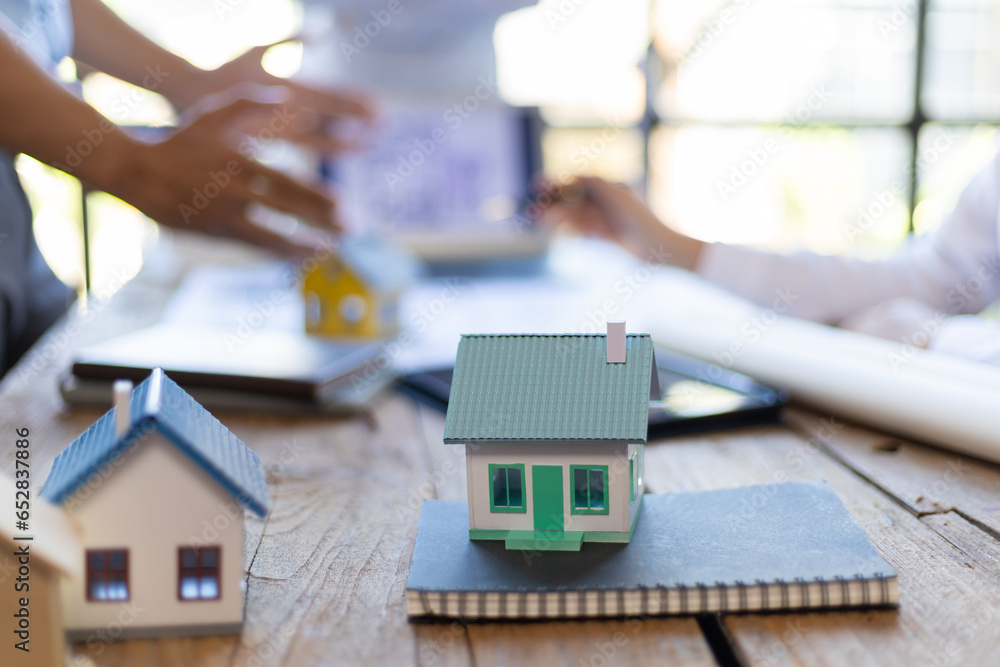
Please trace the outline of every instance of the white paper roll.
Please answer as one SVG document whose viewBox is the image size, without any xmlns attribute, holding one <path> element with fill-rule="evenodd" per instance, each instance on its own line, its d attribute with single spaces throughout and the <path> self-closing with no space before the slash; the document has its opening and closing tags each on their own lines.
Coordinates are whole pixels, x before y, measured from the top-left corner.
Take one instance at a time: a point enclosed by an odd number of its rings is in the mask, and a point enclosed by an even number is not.
<svg viewBox="0 0 1000 667">
<path fill-rule="evenodd" d="M 824 410 L 883 430 L 1000 463 L 1000 368 L 873 337 L 782 316 L 773 308 L 761 308 L 698 281 L 668 274 L 663 276 L 655 295 L 643 300 L 641 329 L 650 331 L 656 344 L 744 373 L 769 384 L 789 390 L 793 397 Z"/>
</svg>

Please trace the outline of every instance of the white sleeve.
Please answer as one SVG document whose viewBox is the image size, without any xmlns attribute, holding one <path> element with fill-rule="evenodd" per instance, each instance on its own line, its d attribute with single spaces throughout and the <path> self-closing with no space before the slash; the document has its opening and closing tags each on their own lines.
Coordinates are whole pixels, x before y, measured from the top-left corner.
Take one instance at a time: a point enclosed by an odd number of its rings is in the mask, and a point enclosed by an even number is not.
<svg viewBox="0 0 1000 667">
<path fill-rule="evenodd" d="M 1000 365 L 1000 323 L 975 316 L 964 315 L 951 318 L 942 324 L 941 328 L 931 340 L 929 349 L 946 353 L 984 363 Z"/>
<path fill-rule="evenodd" d="M 1000 267 L 998 263 L 998 211 L 1000 207 L 1000 156 L 999 152 L 991 163 L 968 184 L 954 209 L 934 233 L 909 241 L 889 258 L 872 261 L 840 256 L 824 256 L 809 252 L 778 255 L 748 248 L 716 243 L 706 247 L 696 269 L 700 275 L 760 305 L 768 305 L 781 296 L 792 303 L 787 315 L 833 324 L 855 312 L 899 297 L 910 297 L 949 313 L 977 313 L 1000 296 Z"/>
</svg>

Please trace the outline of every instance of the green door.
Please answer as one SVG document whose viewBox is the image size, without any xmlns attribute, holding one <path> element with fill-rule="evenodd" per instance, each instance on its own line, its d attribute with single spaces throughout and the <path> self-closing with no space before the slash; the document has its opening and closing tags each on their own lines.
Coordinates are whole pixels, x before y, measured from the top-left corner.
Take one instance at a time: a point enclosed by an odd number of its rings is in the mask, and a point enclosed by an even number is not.
<svg viewBox="0 0 1000 667">
<path fill-rule="evenodd" d="M 563 514 L 564 510 L 563 487 L 563 471 L 561 466 L 532 465 L 532 491 L 534 526 L 534 530 L 564 530 Z"/>
</svg>

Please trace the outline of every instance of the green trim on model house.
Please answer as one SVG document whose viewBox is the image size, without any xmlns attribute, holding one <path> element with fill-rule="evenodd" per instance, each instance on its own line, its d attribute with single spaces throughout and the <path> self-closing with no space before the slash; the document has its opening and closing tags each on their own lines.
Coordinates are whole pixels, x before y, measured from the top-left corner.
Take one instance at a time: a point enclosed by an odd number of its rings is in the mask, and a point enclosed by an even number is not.
<svg viewBox="0 0 1000 667">
<path fill-rule="evenodd" d="M 609 466 L 605 465 L 570 464 L 569 468 L 570 490 L 570 513 L 577 515 L 608 515 L 610 511 L 610 503 L 611 495 L 609 491 Z M 603 507 L 595 509 L 589 507 L 578 507 L 576 503 L 576 485 L 575 474 L 577 470 L 587 470 L 588 505 L 592 504 L 590 494 L 590 470 L 601 470 L 603 474 Z"/>
<path fill-rule="evenodd" d="M 560 539 L 559 531 L 522 531 L 487 529 L 475 529 L 469 528 L 469 540 L 499 540 L 503 541 L 516 540 L 517 548 L 527 550 L 567 550 L 559 547 L 564 543 L 575 543 L 577 533 L 569 536 L 565 539 Z M 602 543 L 630 543 L 638 520 L 644 494 L 640 494 L 637 502 L 638 506 L 628 533 L 613 531 L 583 531 L 581 542 Z M 533 532 L 547 534 L 545 537 L 533 540 L 527 539 L 525 535 Z"/>
<path fill-rule="evenodd" d="M 489 497 L 491 513 L 526 513 L 527 504 L 526 491 L 525 465 L 521 463 L 516 463 L 494 464 L 490 463 L 488 467 Z M 519 507 L 510 505 L 509 475 L 506 476 L 507 505 L 496 505 L 494 494 L 494 474 L 497 469 L 517 469 L 520 475 L 521 495 Z"/>
</svg>

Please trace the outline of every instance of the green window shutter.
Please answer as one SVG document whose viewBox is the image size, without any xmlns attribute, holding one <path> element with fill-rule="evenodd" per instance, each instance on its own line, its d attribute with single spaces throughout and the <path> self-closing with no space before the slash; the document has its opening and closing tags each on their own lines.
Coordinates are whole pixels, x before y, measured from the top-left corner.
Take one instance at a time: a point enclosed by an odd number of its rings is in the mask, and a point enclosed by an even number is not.
<svg viewBox="0 0 1000 667">
<path fill-rule="evenodd" d="M 636 471 L 635 469 L 636 465 L 636 454 L 634 453 L 630 455 L 629 462 L 629 472 L 630 494 L 630 504 L 635 503 L 636 489 L 636 479 L 635 475 Z"/>
<path fill-rule="evenodd" d="M 576 514 L 609 514 L 608 489 L 608 466 L 594 465 L 571 465 L 570 470 L 573 489 L 573 501 L 571 513 Z"/>
<path fill-rule="evenodd" d="M 525 468 L 524 464 L 489 464 L 490 492 L 490 506 L 491 512 L 526 512 L 525 491 L 524 493 Z"/>
</svg>

